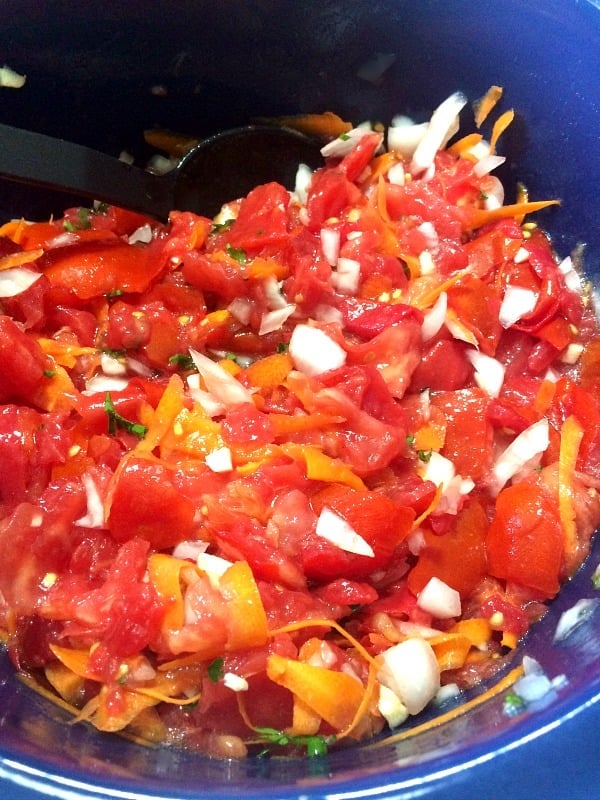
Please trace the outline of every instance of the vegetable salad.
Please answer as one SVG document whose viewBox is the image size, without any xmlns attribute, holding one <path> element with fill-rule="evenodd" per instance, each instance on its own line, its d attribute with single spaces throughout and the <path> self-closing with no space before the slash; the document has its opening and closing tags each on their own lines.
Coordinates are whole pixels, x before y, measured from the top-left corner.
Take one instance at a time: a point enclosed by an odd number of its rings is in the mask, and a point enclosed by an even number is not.
<svg viewBox="0 0 600 800">
<path fill-rule="evenodd" d="M 600 516 L 600 336 L 589 293 L 571 256 L 560 260 L 530 215 L 557 201 L 531 201 L 520 186 L 516 203 L 505 203 L 497 144 L 513 113 L 495 114 L 501 91 L 495 86 L 476 106 L 470 134 L 458 134 L 459 115 L 468 116 L 467 98 L 456 92 L 422 125 L 400 116 L 388 127 L 345 125 L 323 148 L 324 166 L 312 173 L 301 165 L 294 192 L 271 182 L 226 205 L 214 220 L 175 210 L 164 225 L 114 207 L 72 208 L 48 222 L 8 221 L 0 230 L 0 622 L 14 667 L 93 726 L 234 758 L 274 751 L 320 755 L 335 744 L 361 740 L 406 722 L 438 698 L 476 684 L 496 673 L 586 555 Z"/>
</svg>

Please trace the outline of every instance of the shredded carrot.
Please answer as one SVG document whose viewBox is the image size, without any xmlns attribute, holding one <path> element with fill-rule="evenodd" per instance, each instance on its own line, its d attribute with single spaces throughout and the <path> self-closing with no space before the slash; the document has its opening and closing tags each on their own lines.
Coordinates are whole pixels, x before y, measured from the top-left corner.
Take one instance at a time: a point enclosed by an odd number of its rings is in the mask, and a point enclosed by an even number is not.
<svg viewBox="0 0 600 800">
<path fill-rule="evenodd" d="M 308 135 L 317 136 L 329 139 L 334 139 L 347 132 L 352 129 L 352 124 L 345 121 L 336 114 L 330 111 L 326 111 L 322 113 L 310 113 L 272 118 L 262 118 L 257 121 L 277 125 L 294 129 Z"/>
<path fill-rule="evenodd" d="M 465 153 L 473 147 L 481 142 L 483 137 L 480 133 L 472 133 L 466 135 L 457 141 L 450 147 L 448 148 L 448 152 L 456 156 L 464 156 Z"/>
<path fill-rule="evenodd" d="M 492 222 L 507 218 L 514 218 L 521 223 L 524 216 L 538 211 L 553 205 L 560 205 L 560 201 L 556 199 L 552 200 L 529 202 L 511 204 L 488 210 L 486 209 L 465 209 L 465 225 L 463 226 L 465 230 L 474 230 Z"/>
<path fill-rule="evenodd" d="M 498 118 L 494 124 L 490 141 L 490 153 L 494 153 L 499 138 L 509 126 L 512 122 L 514 118 L 514 110 L 508 110 Z"/>
<path fill-rule="evenodd" d="M 568 554 L 574 553 L 577 548 L 576 526 L 575 522 L 576 516 L 573 498 L 573 477 L 576 467 L 579 450 L 584 433 L 583 428 L 575 416 L 571 415 L 564 422 L 561 429 L 558 472 L 559 514 L 565 538 L 565 549 Z"/>
<path fill-rule="evenodd" d="M 42 256 L 44 251 L 41 249 L 27 251 L 25 250 L 10 254 L 0 258 L 0 271 L 22 266 L 36 260 Z"/>
<path fill-rule="evenodd" d="M 523 667 L 519 666 L 512 670 L 491 688 L 469 701 L 420 725 L 396 733 L 370 744 L 365 744 L 364 749 L 374 749 L 391 745 L 433 729 L 461 716 L 505 691 L 517 681 L 523 675 Z"/>
<path fill-rule="evenodd" d="M 503 94 L 503 88 L 493 84 L 488 90 L 484 96 L 473 103 L 475 115 L 475 122 L 477 127 L 479 129 L 489 114 L 500 100 Z"/>
<path fill-rule="evenodd" d="M 262 390 L 271 390 L 282 384 L 285 379 L 293 367 L 292 359 L 288 353 L 274 353 L 257 360 L 244 370 L 244 375 L 252 385 Z"/>
<path fill-rule="evenodd" d="M 346 729 L 340 731 L 336 738 L 338 741 L 349 736 L 360 724 L 365 717 L 374 698 L 377 687 L 377 672 L 373 665 L 370 665 L 368 675 L 366 687 L 361 702 L 356 710 L 354 717 Z"/>
<path fill-rule="evenodd" d="M 437 488 L 434 496 L 431 502 L 427 508 L 423 511 L 421 515 L 414 520 L 412 526 L 412 530 L 416 530 L 423 522 L 427 517 L 431 515 L 437 506 L 443 493 L 443 486 L 441 483 Z"/>
<path fill-rule="evenodd" d="M 290 623 L 275 629 L 269 630 L 269 635 L 273 637 L 279 634 L 293 632 L 308 628 L 328 627 L 334 629 L 353 646 L 366 662 L 377 667 L 377 662 L 359 642 L 347 631 L 334 620 L 322 618 L 311 618 Z"/>
</svg>

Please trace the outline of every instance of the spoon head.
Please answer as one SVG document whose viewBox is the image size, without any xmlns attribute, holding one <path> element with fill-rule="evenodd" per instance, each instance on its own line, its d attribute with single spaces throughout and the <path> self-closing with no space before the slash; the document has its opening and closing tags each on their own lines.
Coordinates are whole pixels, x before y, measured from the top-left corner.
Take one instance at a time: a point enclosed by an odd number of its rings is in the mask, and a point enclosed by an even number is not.
<svg viewBox="0 0 600 800">
<path fill-rule="evenodd" d="M 323 160 L 320 152 L 321 142 L 290 129 L 265 126 L 246 126 L 216 134 L 204 140 L 187 154 L 177 167 L 173 199 L 175 209 L 187 210 L 211 217 L 216 215 L 223 204 L 246 195 L 249 191 L 258 185 L 273 181 L 280 183 L 289 189 L 293 189 L 298 166 L 302 163 L 313 169 L 323 165 Z"/>
</svg>

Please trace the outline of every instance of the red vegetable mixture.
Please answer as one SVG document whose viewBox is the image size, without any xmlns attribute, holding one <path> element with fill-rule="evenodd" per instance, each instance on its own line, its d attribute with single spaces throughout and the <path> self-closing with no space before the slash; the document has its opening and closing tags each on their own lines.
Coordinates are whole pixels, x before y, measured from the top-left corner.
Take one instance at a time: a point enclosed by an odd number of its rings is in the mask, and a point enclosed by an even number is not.
<svg viewBox="0 0 600 800">
<path fill-rule="evenodd" d="M 592 304 L 569 257 L 559 263 L 546 236 L 525 216 L 549 203 L 504 203 L 495 143 L 511 114 L 499 116 L 488 142 L 477 132 L 451 140 L 464 99 L 457 93 L 440 106 L 426 126 L 399 119 L 385 134 L 367 127 L 354 128 L 326 146 L 324 167 L 311 174 L 301 171 L 294 193 L 272 182 L 227 205 L 215 220 L 176 210 L 163 225 L 113 207 L 76 208 L 49 222 L 10 221 L 0 228 L 0 620 L 11 660 L 98 728 L 237 757 L 272 747 L 318 755 L 335 741 L 364 739 L 421 711 L 447 683 L 459 690 L 492 675 L 586 556 L 600 516 L 600 338 Z M 478 124 L 493 106 L 487 97 Z"/>
</svg>

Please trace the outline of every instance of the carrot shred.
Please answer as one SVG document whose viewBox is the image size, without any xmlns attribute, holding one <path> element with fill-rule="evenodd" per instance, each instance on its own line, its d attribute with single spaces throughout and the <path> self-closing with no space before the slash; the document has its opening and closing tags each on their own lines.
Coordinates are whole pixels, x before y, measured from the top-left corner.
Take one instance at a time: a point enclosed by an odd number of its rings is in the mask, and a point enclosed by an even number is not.
<svg viewBox="0 0 600 800">
<path fill-rule="evenodd" d="M 573 499 L 573 477 L 576 467 L 579 450 L 584 433 L 583 428 L 575 416 L 571 415 L 564 422 L 561 429 L 558 474 L 559 514 L 565 538 L 565 549 L 568 554 L 574 553 L 577 548 L 577 541 L 575 520 L 576 516 Z"/>
<path fill-rule="evenodd" d="M 1 258 L 0 259 L 0 271 L 2 271 L 25 265 L 35 261 L 42 256 L 44 252 L 43 249 L 38 249 L 34 250 L 25 250 L 9 254 Z"/>
<path fill-rule="evenodd" d="M 465 153 L 473 147 L 481 142 L 484 137 L 478 133 L 472 133 L 466 135 L 457 141 L 447 149 L 449 153 L 455 156 L 464 156 Z"/>
<path fill-rule="evenodd" d="M 496 145 L 498 140 L 512 122 L 514 118 L 514 110 L 508 110 L 499 117 L 494 124 L 490 141 L 490 152 L 492 155 L 495 151 Z"/>
<path fill-rule="evenodd" d="M 475 114 L 475 123 L 478 129 L 480 127 L 501 98 L 503 94 L 503 88 L 493 84 L 488 90 L 484 96 L 474 102 L 473 106 Z"/>
<path fill-rule="evenodd" d="M 556 199 L 551 200 L 528 202 L 511 204 L 492 209 L 465 209 L 465 223 L 462 227 L 467 231 L 474 230 L 492 222 L 508 218 L 515 218 L 518 222 L 522 222 L 523 217 L 528 214 L 533 213 L 553 205 L 560 205 L 560 201 Z"/>
</svg>

